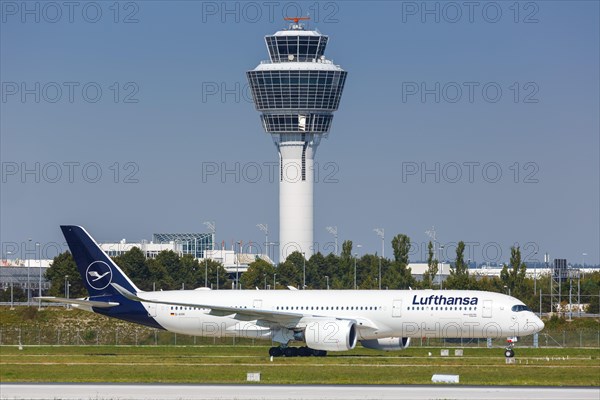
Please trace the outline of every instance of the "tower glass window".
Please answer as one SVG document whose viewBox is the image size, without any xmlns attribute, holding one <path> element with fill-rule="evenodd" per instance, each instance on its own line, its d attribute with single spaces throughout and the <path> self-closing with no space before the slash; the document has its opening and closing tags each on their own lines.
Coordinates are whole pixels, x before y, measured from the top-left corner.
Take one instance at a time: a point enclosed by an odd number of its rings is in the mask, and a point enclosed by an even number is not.
<svg viewBox="0 0 600 400">
<path fill-rule="evenodd" d="M 323 35 L 274 35 L 272 36 L 266 36 L 265 39 L 269 53 L 271 62 L 305 62 L 320 59 L 324 54 L 328 39 L 328 37 Z"/>
</svg>

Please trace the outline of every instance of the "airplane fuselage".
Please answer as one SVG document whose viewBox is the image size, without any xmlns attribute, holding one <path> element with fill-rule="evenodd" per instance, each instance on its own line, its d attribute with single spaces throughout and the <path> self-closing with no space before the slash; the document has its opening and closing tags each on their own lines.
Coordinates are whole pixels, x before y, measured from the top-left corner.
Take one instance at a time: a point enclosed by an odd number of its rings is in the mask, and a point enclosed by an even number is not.
<svg viewBox="0 0 600 400">
<path fill-rule="evenodd" d="M 144 297 L 161 303 L 142 302 L 150 317 L 166 330 L 189 335 L 225 337 L 229 336 L 270 339 L 274 333 L 272 324 L 262 322 L 260 317 L 248 317 L 246 313 L 253 310 L 297 315 L 290 317 L 290 327 L 294 327 L 298 319 L 318 317 L 347 319 L 356 321 L 359 340 L 365 340 L 389 337 L 430 338 L 495 338 L 533 334 L 543 328 L 543 323 L 530 310 L 514 311 L 512 307 L 523 305 L 519 300 L 503 294 L 479 291 L 425 290 L 380 291 L 372 290 L 307 290 L 303 291 L 273 290 L 198 290 L 144 292 Z M 213 304 L 238 309 L 245 314 L 230 313 L 225 315 L 214 315 L 209 308 L 178 305 L 176 304 Z"/>
</svg>

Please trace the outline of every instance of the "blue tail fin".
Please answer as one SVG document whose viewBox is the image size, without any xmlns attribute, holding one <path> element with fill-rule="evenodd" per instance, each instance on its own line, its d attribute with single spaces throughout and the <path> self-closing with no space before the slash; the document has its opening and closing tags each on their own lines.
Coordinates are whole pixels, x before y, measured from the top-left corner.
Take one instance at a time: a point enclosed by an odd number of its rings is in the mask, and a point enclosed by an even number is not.
<svg viewBox="0 0 600 400">
<path fill-rule="evenodd" d="M 60 227 L 66 240 L 84 284 L 88 291 L 90 297 L 109 296 L 119 293 L 112 287 L 111 283 L 116 283 L 134 293 L 141 292 L 136 286 L 97 244 L 91 236 L 86 232 L 84 228 L 77 226 L 66 225 Z"/>
</svg>

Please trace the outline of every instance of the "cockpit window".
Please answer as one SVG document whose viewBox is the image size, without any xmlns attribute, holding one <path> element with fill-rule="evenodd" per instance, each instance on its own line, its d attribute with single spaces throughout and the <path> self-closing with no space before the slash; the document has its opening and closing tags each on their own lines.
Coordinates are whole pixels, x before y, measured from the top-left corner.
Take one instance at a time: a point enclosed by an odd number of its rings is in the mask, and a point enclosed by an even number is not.
<svg viewBox="0 0 600 400">
<path fill-rule="evenodd" d="M 515 305 L 510 309 L 514 312 L 529 311 L 531 310 L 525 305 Z"/>
</svg>

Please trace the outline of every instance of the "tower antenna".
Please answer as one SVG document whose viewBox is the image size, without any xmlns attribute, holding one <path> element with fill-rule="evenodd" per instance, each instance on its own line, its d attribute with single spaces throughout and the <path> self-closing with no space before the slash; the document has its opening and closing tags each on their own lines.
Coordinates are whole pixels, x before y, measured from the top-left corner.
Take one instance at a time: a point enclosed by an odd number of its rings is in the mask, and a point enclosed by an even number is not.
<svg viewBox="0 0 600 400">
<path fill-rule="evenodd" d="M 299 22 L 302 21 L 306 21 L 311 20 L 309 16 L 305 17 L 284 17 L 285 22 L 286 21 L 293 21 L 293 24 L 290 24 L 290 29 L 295 30 L 300 30 L 304 28 L 304 26 Z"/>
</svg>

